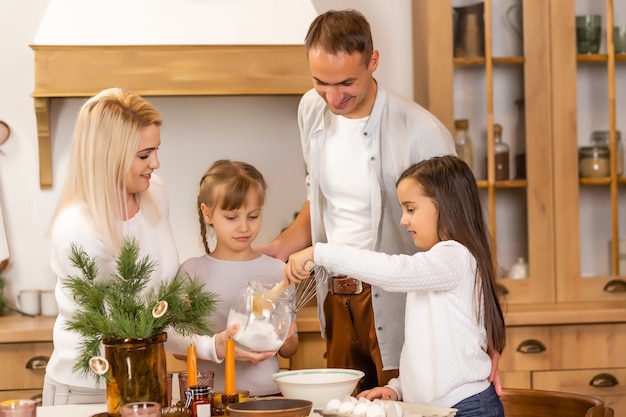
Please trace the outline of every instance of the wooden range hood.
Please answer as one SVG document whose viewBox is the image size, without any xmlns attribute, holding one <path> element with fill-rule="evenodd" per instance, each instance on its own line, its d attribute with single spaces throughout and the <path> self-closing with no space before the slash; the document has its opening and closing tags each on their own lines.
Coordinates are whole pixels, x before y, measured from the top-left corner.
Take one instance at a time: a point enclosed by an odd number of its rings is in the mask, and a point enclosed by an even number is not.
<svg viewBox="0 0 626 417">
<path fill-rule="evenodd" d="M 304 45 L 146 45 L 124 46 L 62 46 L 32 45 L 35 61 L 35 89 L 33 93 L 37 124 L 39 149 L 40 189 L 52 189 L 52 160 L 50 126 L 50 103 L 52 98 L 89 97 L 108 87 L 122 87 L 144 96 L 256 95 L 285 95 L 302 94 L 312 86 Z"/>
</svg>

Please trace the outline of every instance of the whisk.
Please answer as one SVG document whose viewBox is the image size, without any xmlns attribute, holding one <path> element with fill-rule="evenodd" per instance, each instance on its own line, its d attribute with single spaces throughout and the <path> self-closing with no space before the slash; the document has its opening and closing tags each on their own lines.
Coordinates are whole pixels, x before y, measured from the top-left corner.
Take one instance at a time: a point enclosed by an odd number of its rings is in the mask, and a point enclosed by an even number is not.
<svg viewBox="0 0 626 417">
<path fill-rule="evenodd" d="M 310 269 L 311 273 L 311 277 L 302 281 L 296 285 L 295 306 L 295 311 L 298 312 L 316 296 L 317 289 L 319 288 L 323 291 L 328 291 L 328 283 L 329 275 L 325 268 L 313 264 Z"/>
</svg>

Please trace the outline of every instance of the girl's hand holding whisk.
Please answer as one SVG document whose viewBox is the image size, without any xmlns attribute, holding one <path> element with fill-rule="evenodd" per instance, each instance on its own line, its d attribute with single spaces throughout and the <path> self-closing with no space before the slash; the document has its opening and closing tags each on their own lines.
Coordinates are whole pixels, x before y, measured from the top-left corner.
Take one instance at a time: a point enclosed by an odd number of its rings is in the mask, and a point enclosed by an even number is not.
<svg viewBox="0 0 626 417">
<path fill-rule="evenodd" d="M 305 279 L 310 278 L 311 274 L 310 268 L 307 270 L 307 263 L 313 263 L 314 247 L 310 245 L 310 247 L 295 253 L 289 256 L 287 264 L 284 271 L 284 279 L 288 281 L 291 284 L 297 284 Z"/>
</svg>

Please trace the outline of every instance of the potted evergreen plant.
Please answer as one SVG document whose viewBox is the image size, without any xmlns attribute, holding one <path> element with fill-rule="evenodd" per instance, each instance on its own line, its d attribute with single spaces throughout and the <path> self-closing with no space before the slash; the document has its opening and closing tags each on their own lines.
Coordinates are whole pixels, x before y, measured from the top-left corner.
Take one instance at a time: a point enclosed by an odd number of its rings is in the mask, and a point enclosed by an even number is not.
<svg viewBox="0 0 626 417">
<path fill-rule="evenodd" d="M 148 257 L 139 258 L 140 249 L 136 240 L 126 239 L 116 260 L 116 273 L 110 277 L 100 277 L 96 262 L 82 248 L 75 245 L 70 246 L 69 260 L 79 270 L 82 276 L 71 276 L 65 281 L 77 304 L 77 312 L 67 324 L 67 329 L 80 334 L 79 359 L 73 370 L 84 375 L 95 373 L 97 379 L 105 378 L 107 386 L 107 406 L 109 414 L 118 414 L 122 404 L 138 401 L 155 401 L 167 406 L 167 373 L 164 344 L 167 338 L 166 329 L 186 336 L 192 334 L 213 334 L 209 319 L 215 308 L 218 295 L 204 290 L 204 283 L 195 278 L 180 274 L 169 281 L 161 283 L 157 290 L 145 291 L 150 281 L 150 276 L 156 264 Z M 104 344 L 105 355 L 100 354 Z"/>
</svg>

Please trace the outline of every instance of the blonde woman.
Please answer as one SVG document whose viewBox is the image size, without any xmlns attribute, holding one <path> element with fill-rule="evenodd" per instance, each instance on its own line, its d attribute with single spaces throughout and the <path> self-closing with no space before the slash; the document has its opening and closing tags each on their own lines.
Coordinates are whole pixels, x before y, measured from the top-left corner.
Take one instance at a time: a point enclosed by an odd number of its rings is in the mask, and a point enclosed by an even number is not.
<svg viewBox="0 0 626 417">
<path fill-rule="evenodd" d="M 57 278 L 55 293 L 59 311 L 53 332 L 54 349 L 46 369 L 43 396 L 43 405 L 103 403 L 107 400 L 105 386 L 96 384 L 95 380 L 72 371 L 77 359 L 78 334 L 66 330 L 66 323 L 75 313 L 75 304 L 69 291 L 64 285 L 65 278 L 78 272 L 69 262 L 68 251 L 72 243 L 79 245 L 92 257 L 96 259 L 101 276 L 107 276 L 115 270 L 115 258 L 125 237 L 135 238 L 140 244 L 141 256 L 148 255 L 158 262 L 152 276 L 153 287 L 177 274 L 179 259 L 168 217 L 169 205 L 165 184 L 153 172 L 160 167 L 158 152 L 161 141 L 160 131 L 162 120 L 156 108 L 140 96 L 118 88 L 111 88 L 103 91 L 88 100 L 80 110 L 74 131 L 68 173 L 59 203 L 50 227 L 52 252 L 51 267 Z"/>
</svg>

